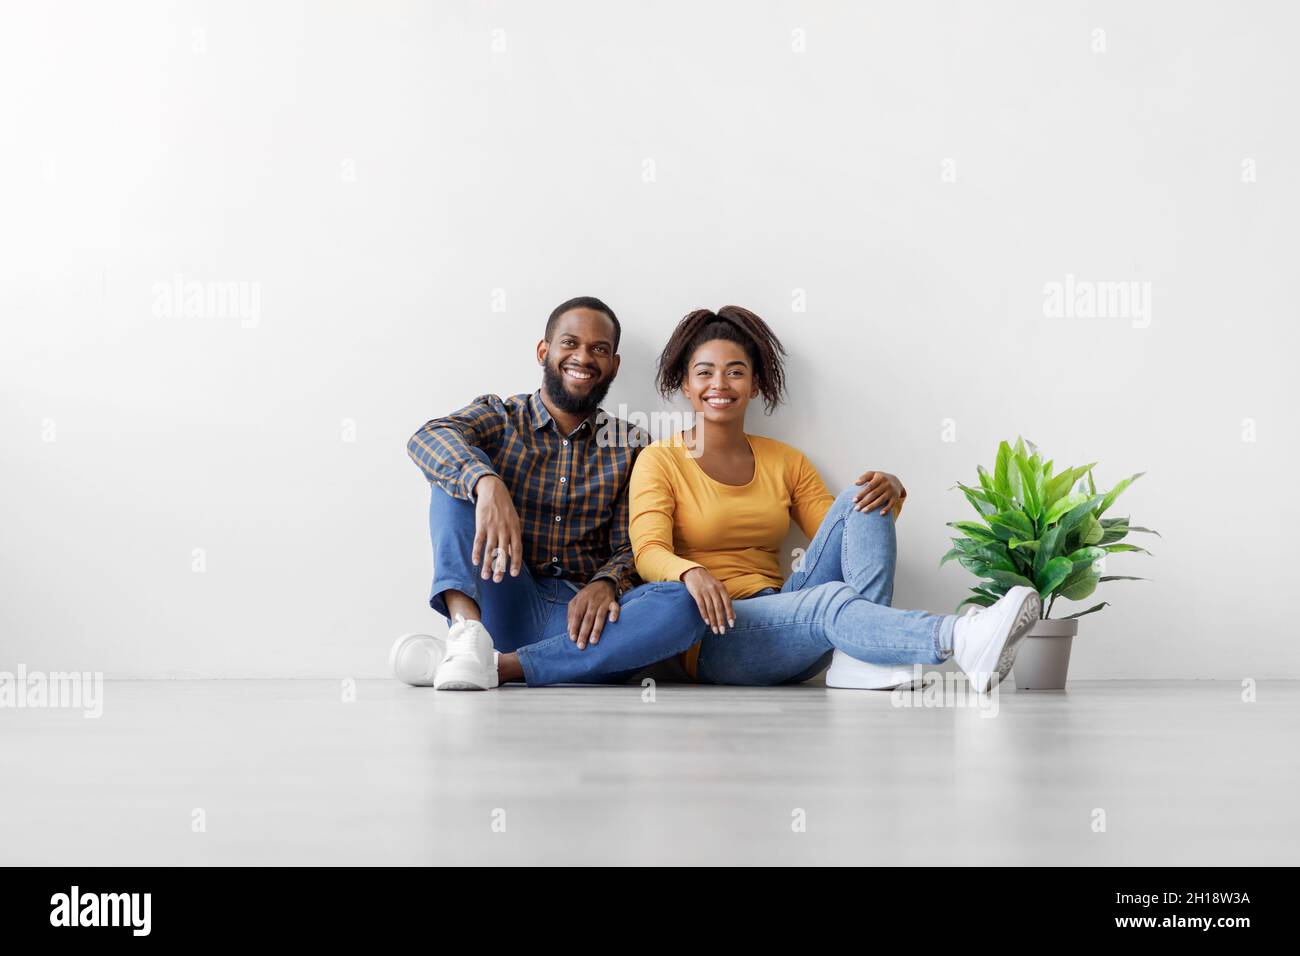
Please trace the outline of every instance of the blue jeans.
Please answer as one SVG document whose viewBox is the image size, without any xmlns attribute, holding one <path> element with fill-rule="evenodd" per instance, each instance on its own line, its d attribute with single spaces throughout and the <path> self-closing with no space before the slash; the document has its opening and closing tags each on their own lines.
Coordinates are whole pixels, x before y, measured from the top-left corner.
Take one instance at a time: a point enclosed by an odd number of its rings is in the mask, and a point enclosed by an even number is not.
<svg viewBox="0 0 1300 956">
<path fill-rule="evenodd" d="M 771 685 L 808 680 L 828 664 L 835 648 L 857 659 L 883 665 L 940 663 L 951 655 L 954 616 L 890 608 L 896 559 L 894 515 L 853 511 L 853 496 L 862 489 L 854 485 L 839 495 L 795 571 L 779 592 L 772 588 L 733 603 L 736 625 L 722 635 L 705 633 L 698 662 L 698 676 L 704 681 L 720 684 Z"/>
<path fill-rule="evenodd" d="M 619 620 L 605 624 L 598 643 L 581 650 L 568 638 L 567 605 L 580 586 L 562 578 L 535 577 L 525 565 L 518 577 L 507 576 L 499 583 L 483 580 L 471 560 L 475 526 L 475 504 L 452 497 L 433 484 L 429 518 L 435 569 L 430 606 L 449 619 L 444 592 L 456 589 L 476 601 L 497 652 L 518 652 L 527 685 L 537 686 L 560 683 L 622 683 L 646 667 L 689 649 L 706 630 L 695 602 L 682 583 L 644 584 L 622 595 Z"/>
</svg>

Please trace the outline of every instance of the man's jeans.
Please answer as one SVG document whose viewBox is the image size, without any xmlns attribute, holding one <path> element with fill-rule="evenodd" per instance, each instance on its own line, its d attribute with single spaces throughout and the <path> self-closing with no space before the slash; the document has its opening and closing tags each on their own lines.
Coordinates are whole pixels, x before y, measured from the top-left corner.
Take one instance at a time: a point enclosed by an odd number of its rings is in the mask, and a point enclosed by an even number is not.
<svg viewBox="0 0 1300 956">
<path fill-rule="evenodd" d="M 476 521 L 474 503 L 452 497 L 433 484 L 429 513 L 435 572 L 430 606 L 445 617 L 449 616 L 443 593 L 448 590 L 460 591 L 478 603 L 483 621 L 498 652 L 518 651 L 527 684 L 537 686 L 560 683 L 622 683 L 646 667 L 687 650 L 704 635 L 705 627 L 693 598 L 682 583 L 645 584 L 622 595 L 618 621 L 605 624 L 598 643 L 581 650 L 568 638 L 567 605 L 580 588 L 565 579 L 534 576 L 525 565 L 517 578 L 507 574 L 500 583 L 482 580 L 471 560 Z"/>
<path fill-rule="evenodd" d="M 772 685 L 807 680 L 827 665 L 836 647 L 856 659 L 884 665 L 941 662 L 951 655 L 954 616 L 890 608 L 896 557 L 894 515 L 853 511 L 853 496 L 862 489 L 855 485 L 839 495 L 795 571 L 779 592 L 772 588 L 733 603 L 736 625 L 722 635 L 705 634 L 698 663 L 699 679 L 717 684 Z"/>
</svg>

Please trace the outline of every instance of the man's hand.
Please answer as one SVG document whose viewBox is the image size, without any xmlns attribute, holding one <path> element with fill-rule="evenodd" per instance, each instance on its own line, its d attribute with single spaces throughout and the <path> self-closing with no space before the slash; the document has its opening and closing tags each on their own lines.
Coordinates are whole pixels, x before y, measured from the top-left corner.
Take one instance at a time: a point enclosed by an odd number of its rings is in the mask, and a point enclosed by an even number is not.
<svg viewBox="0 0 1300 956">
<path fill-rule="evenodd" d="M 508 561 L 510 576 L 517 577 L 521 571 L 524 559 L 522 541 L 521 523 L 507 487 L 502 480 L 494 475 L 485 475 L 476 482 L 474 490 L 476 501 L 476 532 L 473 544 L 472 560 L 475 565 L 482 564 L 481 578 L 498 583 L 503 581 Z"/>
<path fill-rule="evenodd" d="M 735 622 L 732 600 L 724 584 L 703 567 L 695 567 L 686 572 L 682 577 L 683 582 L 694 599 L 704 621 L 710 628 L 714 634 L 724 634 L 728 625 L 734 626 Z"/>
<path fill-rule="evenodd" d="M 895 475 L 879 471 L 869 471 L 860 477 L 854 484 L 866 486 L 854 496 L 854 510 L 865 513 L 875 507 L 880 507 L 880 514 L 886 514 L 898 502 L 906 497 L 907 491 Z"/>
<path fill-rule="evenodd" d="M 605 625 L 617 621 L 620 609 L 615 586 L 609 579 L 601 578 L 592 582 L 575 594 L 568 604 L 568 636 L 571 641 L 576 641 L 579 650 L 585 649 L 588 643 L 594 645 L 598 642 Z"/>
</svg>

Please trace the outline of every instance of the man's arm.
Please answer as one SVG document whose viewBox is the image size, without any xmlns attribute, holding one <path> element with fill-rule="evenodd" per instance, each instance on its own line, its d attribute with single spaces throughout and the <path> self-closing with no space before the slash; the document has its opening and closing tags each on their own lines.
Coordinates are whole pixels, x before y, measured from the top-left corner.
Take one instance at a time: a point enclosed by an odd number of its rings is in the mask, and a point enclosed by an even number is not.
<svg viewBox="0 0 1300 956">
<path fill-rule="evenodd" d="M 505 410 L 501 399 L 494 395 L 483 395 L 465 407 L 446 416 L 429 421 L 412 436 L 407 445 L 408 453 L 429 480 L 454 497 L 469 501 L 475 500 L 474 492 L 476 483 L 485 476 L 499 477 L 492 466 L 475 454 L 473 449 L 478 449 L 490 459 L 499 448 L 505 425 Z"/>
<path fill-rule="evenodd" d="M 630 510 L 626 486 L 620 494 L 614 510 L 609 532 L 609 539 L 611 551 L 610 557 L 593 575 L 590 584 L 600 579 L 608 580 L 614 587 L 614 598 L 619 598 L 637 584 L 634 558 L 628 526 Z"/>
</svg>

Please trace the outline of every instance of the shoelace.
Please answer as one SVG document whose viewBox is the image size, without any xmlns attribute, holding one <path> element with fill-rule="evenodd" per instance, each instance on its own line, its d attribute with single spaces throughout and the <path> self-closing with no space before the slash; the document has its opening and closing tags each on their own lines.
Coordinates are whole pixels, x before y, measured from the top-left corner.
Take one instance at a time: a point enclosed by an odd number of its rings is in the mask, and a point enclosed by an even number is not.
<svg viewBox="0 0 1300 956">
<path fill-rule="evenodd" d="M 447 657 L 451 656 L 453 652 L 473 652 L 477 643 L 476 638 L 475 627 L 482 627 L 476 622 L 466 621 L 462 615 L 457 615 L 457 622 L 455 626 L 460 628 L 459 632 L 454 635 L 449 634 L 447 646 Z"/>
</svg>

